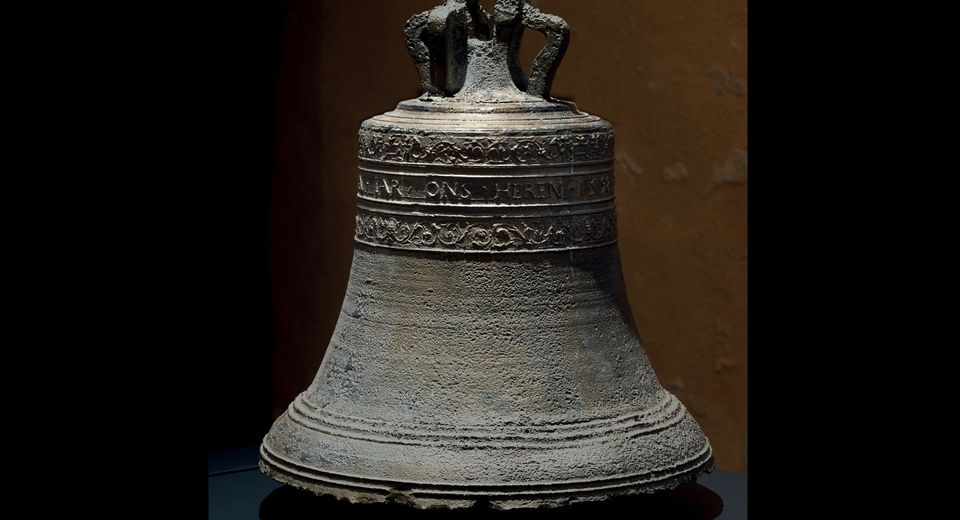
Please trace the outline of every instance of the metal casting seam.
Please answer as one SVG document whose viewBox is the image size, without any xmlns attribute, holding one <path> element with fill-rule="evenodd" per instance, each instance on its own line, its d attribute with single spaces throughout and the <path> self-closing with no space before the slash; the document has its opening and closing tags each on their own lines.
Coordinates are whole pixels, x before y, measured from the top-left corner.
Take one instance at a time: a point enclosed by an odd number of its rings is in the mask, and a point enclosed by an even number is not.
<svg viewBox="0 0 960 520">
<path fill-rule="evenodd" d="M 557 176 L 578 176 L 579 174 L 572 170 L 576 167 L 615 164 L 616 157 L 612 156 L 608 158 L 585 161 L 571 161 L 548 163 L 525 163 L 521 164 L 499 163 L 461 163 L 457 164 L 413 162 L 401 162 L 376 159 L 360 155 L 357 159 L 362 163 L 368 163 L 381 166 L 392 166 L 415 167 L 426 170 L 435 169 L 439 171 L 449 170 L 466 171 L 498 170 L 551 169 L 557 169 L 566 168 L 570 169 L 571 173 Z M 510 175 L 516 177 L 525 177 L 525 173 L 511 173 Z M 477 176 L 489 175 L 492 179 L 497 172 L 492 172 Z"/>
<path fill-rule="evenodd" d="M 481 174 L 457 173 L 457 171 L 468 171 L 473 168 L 460 166 L 448 166 L 449 172 L 443 172 L 425 171 L 421 172 L 398 169 L 372 169 L 362 165 L 368 159 L 361 159 L 360 172 L 403 177 L 425 177 L 462 178 L 482 180 L 493 180 L 507 182 L 514 178 L 533 178 L 576 177 L 608 173 L 614 174 L 614 160 L 605 160 L 590 165 L 594 166 L 603 164 L 601 168 L 590 170 L 582 170 L 574 169 L 582 163 L 570 163 L 555 167 L 530 165 L 529 169 L 538 168 L 551 171 L 540 173 L 527 173 L 519 174 L 514 171 L 516 167 L 509 167 L 503 168 L 504 172 L 485 172 Z M 377 163 L 382 166 L 393 165 L 401 167 L 401 163 Z M 428 169 L 438 169 L 439 164 L 430 163 Z M 402 167 L 409 167 L 410 163 L 403 163 Z M 484 166 L 483 169 L 495 169 L 490 166 Z M 497 173 L 505 173 L 510 170 L 509 174 L 499 175 Z"/>
<path fill-rule="evenodd" d="M 408 251 L 417 251 L 458 254 L 524 254 L 550 252 L 559 252 L 592 249 L 617 244 L 618 238 L 608 242 L 589 245 L 579 246 L 569 246 L 561 248 L 519 249 L 498 250 L 480 249 L 460 249 L 440 248 L 409 246 L 402 246 L 374 243 L 365 241 L 358 238 L 354 238 L 355 242 L 368 246 Z"/>
<path fill-rule="evenodd" d="M 672 406 L 674 402 L 682 404 L 676 396 L 664 390 L 664 396 L 654 405 L 640 412 L 628 412 L 617 415 L 605 416 L 577 421 L 530 423 L 525 424 L 508 422 L 488 427 L 481 426 L 449 425 L 430 423 L 420 423 L 412 424 L 394 423 L 382 420 L 373 420 L 344 415 L 326 410 L 308 400 L 303 392 L 297 397 L 308 407 L 340 420 L 357 423 L 363 423 L 390 428 L 421 430 L 425 428 L 439 426 L 448 429 L 483 431 L 502 431 L 504 427 L 510 427 L 519 426 L 525 428 L 551 427 L 555 429 L 572 428 L 578 428 L 582 426 L 591 426 L 596 423 L 612 423 L 626 421 L 636 417 L 651 416 Z"/>
<path fill-rule="evenodd" d="M 472 215 L 452 213 L 434 213 L 414 211 L 404 212 L 399 212 L 390 208 L 381 209 L 365 205 L 358 205 L 358 209 L 362 212 L 374 213 L 395 216 L 437 217 L 444 219 L 481 220 L 512 219 L 540 219 L 544 218 L 555 219 L 562 219 L 571 217 L 601 215 L 615 215 L 615 208 L 608 201 L 593 201 L 589 204 L 595 204 L 601 207 L 565 212 L 524 213 L 516 214 L 478 214 Z M 451 206 L 429 205 L 423 204 L 431 208 L 446 207 L 452 210 L 466 208 L 463 206 Z M 525 206 L 513 206 L 522 210 Z M 510 208 L 501 206 L 502 210 Z"/>
<path fill-rule="evenodd" d="M 491 209 L 538 208 L 563 207 L 606 204 L 615 210 L 615 197 L 574 201 L 566 201 L 554 203 L 516 204 L 499 204 L 464 202 L 455 204 L 445 203 L 434 203 L 421 199 L 395 200 L 368 197 L 358 193 L 357 198 L 363 201 L 399 206 L 422 206 L 432 208 L 436 207 L 447 208 L 476 208 Z M 559 215 L 572 214 L 574 213 L 562 213 Z M 543 213 L 548 216 L 553 215 L 549 213 Z"/>
<path fill-rule="evenodd" d="M 590 432 L 572 433 L 562 436 L 550 436 L 518 435 L 514 437 L 475 436 L 438 434 L 420 435 L 413 433 L 397 433 L 403 436 L 398 438 L 383 437 L 391 433 L 387 431 L 364 430 L 330 423 L 310 422 L 308 417 L 295 407 L 293 402 L 286 413 L 291 421 L 309 429 L 334 436 L 381 444 L 435 447 L 454 446 L 466 449 L 527 449 L 542 450 L 575 448 L 612 441 L 617 438 L 634 438 L 659 432 L 681 422 L 686 416 L 686 410 L 682 406 L 671 410 L 655 421 L 641 422 Z M 469 442 L 464 439 L 486 442 Z M 521 439 L 526 439 L 531 442 L 522 442 Z"/>
</svg>

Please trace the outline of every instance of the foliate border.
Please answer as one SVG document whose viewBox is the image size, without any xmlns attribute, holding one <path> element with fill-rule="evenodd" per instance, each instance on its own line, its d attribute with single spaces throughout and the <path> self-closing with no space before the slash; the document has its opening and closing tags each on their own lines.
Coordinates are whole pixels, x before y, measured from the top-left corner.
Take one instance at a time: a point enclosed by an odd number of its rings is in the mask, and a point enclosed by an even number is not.
<svg viewBox="0 0 960 520">
<path fill-rule="evenodd" d="M 356 219 L 356 240 L 365 244 L 403 249 L 415 249 L 478 252 L 506 252 L 581 249 L 610 244 L 617 240 L 617 227 L 615 211 L 566 217 L 522 218 L 497 220 L 483 219 L 444 219 L 440 217 L 400 216 L 385 216 L 360 212 Z"/>
<path fill-rule="evenodd" d="M 449 135 L 417 135 L 365 130 L 360 130 L 359 135 L 359 159 L 393 162 L 457 165 L 541 165 L 614 159 L 614 135 L 612 131 L 541 136 L 458 137 Z"/>
</svg>

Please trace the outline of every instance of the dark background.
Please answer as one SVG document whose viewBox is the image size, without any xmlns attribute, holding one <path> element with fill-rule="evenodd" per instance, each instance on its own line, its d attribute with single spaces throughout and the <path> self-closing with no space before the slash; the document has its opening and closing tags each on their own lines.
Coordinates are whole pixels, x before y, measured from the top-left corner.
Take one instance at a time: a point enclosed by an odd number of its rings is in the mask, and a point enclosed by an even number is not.
<svg viewBox="0 0 960 520">
<path fill-rule="evenodd" d="M 208 450 L 257 444 L 280 411 L 312 381 L 337 317 L 350 267 L 356 174 L 356 131 L 363 120 L 417 95 L 417 76 L 404 47 L 402 27 L 408 16 L 438 4 L 439 0 L 291 0 L 275 2 L 225 4 L 218 12 L 208 58 L 209 160 L 208 211 Z M 719 468 L 746 473 L 746 96 L 746 0 L 652 0 L 641 2 L 614 0 L 540 0 L 533 4 L 570 21 L 573 39 L 554 86 L 554 94 L 613 122 L 617 132 L 617 192 L 624 274 L 634 313 L 652 362 L 662 382 L 686 404 L 711 438 Z M 543 37 L 528 31 L 523 55 L 528 64 Z"/>
</svg>

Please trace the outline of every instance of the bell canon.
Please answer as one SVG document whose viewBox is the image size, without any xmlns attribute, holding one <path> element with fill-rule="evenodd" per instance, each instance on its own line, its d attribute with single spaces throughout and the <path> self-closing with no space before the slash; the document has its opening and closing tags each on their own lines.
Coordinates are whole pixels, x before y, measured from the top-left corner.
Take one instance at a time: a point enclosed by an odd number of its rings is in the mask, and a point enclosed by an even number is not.
<svg viewBox="0 0 960 520">
<path fill-rule="evenodd" d="M 342 310 L 315 380 L 277 420 L 262 442 L 260 470 L 283 483 L 356 502 L 402 502 L 417 507 L 468 507 L 480 502 L 499 508 L 541 507 L 672 488 L 713 467 L 711 446 L 686 408 L 658 382 L 638 335 L 625 292 L 619 256 L 614 195 L 614 133 L 610 123 L 550 96 L 551 82 L 569 41 L 569 27 L 561 18 L 543 13 L 523 0 L 497 1 L 495 13 L 486 13 L 477 1 L 452 1 L 412 17 L 406 27 L 408 49 L 419 72 L 423 94 L 363 123 L 359 133 L 359 169 L 354 258 Z M 518 49 L 526 28 L 545 33 L 547 42 L 528 75 L 519 66 Z"/>
</svg>

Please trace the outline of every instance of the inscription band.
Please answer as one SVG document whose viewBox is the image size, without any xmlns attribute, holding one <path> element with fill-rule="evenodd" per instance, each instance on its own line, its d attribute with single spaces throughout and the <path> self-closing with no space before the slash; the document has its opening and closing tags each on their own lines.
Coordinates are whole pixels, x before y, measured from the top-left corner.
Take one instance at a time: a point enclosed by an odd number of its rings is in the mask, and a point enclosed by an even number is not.
<svg viewBox="0 0 960 520">
<path fill-rule="evenodd" d="M 609 171 L 573 176 L 560 176 L 517 178 L 486 176 L 411 176 L 400 173 L 377 172 L 361 169 L 358 179 L 358 194 L 362 199 L 385 201 L 410 201 L 443 204 L 493 203 L 497 204 L 560 203 L 572 204 L 610 200 L 614 194 L 613 173 Z"/>
</svg>

